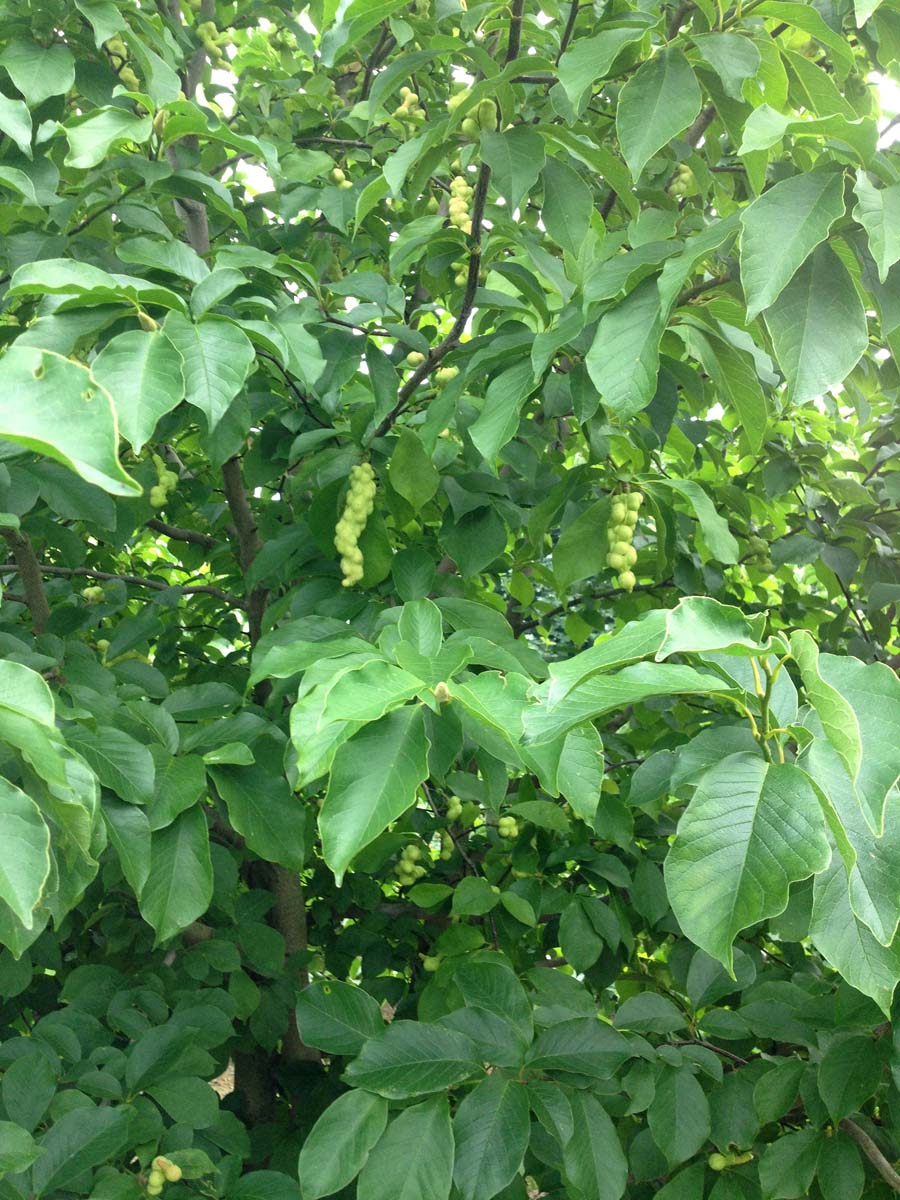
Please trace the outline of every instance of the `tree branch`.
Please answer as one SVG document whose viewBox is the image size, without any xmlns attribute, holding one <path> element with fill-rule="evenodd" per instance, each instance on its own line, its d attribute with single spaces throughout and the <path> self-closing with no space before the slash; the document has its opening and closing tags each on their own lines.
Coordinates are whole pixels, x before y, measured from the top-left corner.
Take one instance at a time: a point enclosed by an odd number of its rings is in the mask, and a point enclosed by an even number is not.
<svg viewBox="0 0 900 1200">
<path fill-rule="evenodd" d="M 240 459 L 235 456 L 225 462 L 222 468 L 223 485 L 225 496 L 237 534 L 239 563 L 243 572 L 248 572 L 262 544 L 243 484 Z M 255 645 L 261 633 L 262 621 L 267 595 L 267 589 L 257 587 L 248 595 L 246 604 L 251 644 Z"/>
<path fill-rule="evenodd" d="M 173 526 L 157 519 L 149 519 L 147 523 L 148 528 L 160 533 L 173 540 L 186 542 L 203 546 L 207 548 L 212 548 L 221 544 L 215 537 L 189 529 Z"/>
<path fill-rule="evenodd" d="M 286 954 L 288 958 L 307 949 L 307 923 L 304 893 L 299 873 L 274 863 L 272 888 L 275 899 L 274 917 L 276 926 L 284 938 Z M 287 1032 L 282 1043 L 282 1053 L 289 1062 L 321 1062 L 320 1052 L 302 1042 L 296 1022 L 295 1016 L 292 1011 Z M 308 970 L 304 966 L 297 969 L 293 980 L 300 991 L 309 984 Z"/>
<path fill-rule="evenodd" d="M 507 47 L 505 58 L 505 64 L 511 62 L 518 57 L 520 51 L 524 6 L 524 0 L 513 0 L 509 28 Z"/>
<path fill-rule="evenodd" d="M 690 127 L 685 135 L 685 139 L 692 147 L 696 147 L 711 124 L 717 115 L 714 106 L 710 104 L 705 107 L 698 116 Z"/>
<path fill-rule="evenodd" d="M 858 1125 L 847 1117 L 840 1121 L 840 1128 L 850 1136 L 887 1184 L 896 1192 L 900 1193 L 900 1176 L 887 1159 L 870 1136 Z"/>
<path fill-rule="evenodd" d="M 50 617 L 50 611 L 43 585 L 41 574 L 42 568 L 36 556 L 30 539 L 24 534 L 10 528 L 3 528 L 0 532 L 10 547 L 15 561 L 15 569 L 19 573 L 25 594 L 25 601 L 30 613 L 36 634 L 42 634 Z"/>
<path fill-rule="evenodd" d="M 720 275 L 708 280 L 701 281 L 683 290 L 679 295 L 675 307 L 686 304 L 706 292 L 725 285 L 733 280 L 734 276 L 730 270 Z"/>
<path fill-rule="evenodd" d="M 579 11 L 579 4 L 580 0 L 572 0 L 566 24 L 560 42 L 559 51 L 556 59 L 557 65 L 560 59 L 567 49 L 573 35 Z"/>
<path fill-rule="evenodd" d="M 243 608 L 244 604 L 240 599 L 217 587 L 210 585 L 170 584 L 144 578 L 135 575 L 110 573 L 83 567 L 69 568 L 40 564 L 40 574 L 44 576 L 79 577 L 94 579 L 102 581 L 117 581 L 154 590 L 165 591 L 175 588 L 186 594 L 207 594 L 215 597 L 233 607 Z M 22 573 L 18 564 L 0 564 L 0 574 Z"/>
<path fill-rule="evenodd" d="M 625 594 L 624 589 L 610 588 L 581 594 L 564 603 L 549 610 L 539 617 L 528 620 L 518 625 L 519 631 L 525 631 L 536 627 L 555 617 L 563 614 L 589 600 L 602 600 L 609 599 Z M 638 584 L 634 587 L 633 592 L 651 592 L 675 586 L 672 578 L 650 584 Z"/>
<path fill-rule="evenodd" d="M 429 352 L 424 362 L 418 366 L 400 389 L 397 402 L 372 435 L 372 440 L 384 436 L 391 428 L 420 384 L 459 341 L 473 310 L 481 263 L 481 253 L 480 246 L 483 216 L 491 170 L 482 162 L 476 184 L 471 211 L 471 236 L 473 244 L 469 257 L 467 280 L 460 310 L 451 329 L 442 341 Z"/>
</svg>

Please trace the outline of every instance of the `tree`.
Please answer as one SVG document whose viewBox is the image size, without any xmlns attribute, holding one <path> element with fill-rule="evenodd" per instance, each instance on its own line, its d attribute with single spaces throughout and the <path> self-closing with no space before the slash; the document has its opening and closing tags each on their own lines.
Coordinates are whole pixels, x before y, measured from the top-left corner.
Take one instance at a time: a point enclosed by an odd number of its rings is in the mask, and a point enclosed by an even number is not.
<svg viewBox="0 0 900 1200">
<path fill-rule="evenodd" d="M 880 114 L 878 82 L 900 70 L 900 8 L 894 0 L 590 5 L 378 0 L 325 3 L 35 0 L 3 7 L 0 114 L 5 271 L 0 369 L 0 530 L 8 548 L 0 610 L 0 1200 L 62 1196 L 405 1200 L 876 1199 L 900 1191 L 900 1057 L 891 1022 L 900 966 L 900 751 L 897 350 L 900 333 L 900 171 Z"/>
</svg>

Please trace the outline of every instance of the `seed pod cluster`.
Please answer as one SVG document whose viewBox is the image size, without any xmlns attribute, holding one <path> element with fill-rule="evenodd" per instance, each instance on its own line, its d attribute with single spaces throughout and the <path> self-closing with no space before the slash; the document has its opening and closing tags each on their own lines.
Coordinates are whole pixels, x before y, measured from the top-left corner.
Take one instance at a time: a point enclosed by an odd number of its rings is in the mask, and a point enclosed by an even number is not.
<svg viewBox="0 0 900 1200">
<path fill-rule="evenodd" d="M 443 861 L 447 861 L 452 858 L 455 848 L 453 840 L 448 830 L 442 830 L 440 836 L 441 843 L 440 858 Z"/>
<path fill-rule="evenodd" d="M 423 851 L 421 847 L 413 842 L 404 846 L 399 859 L 394 868 L 395 873 L 401 885 L 406 886 L 413 884 L 427 873 L 426 868 L 419 863 L 423 856 Z"/>
<path fill-rule="evenodd" d="M 498 833 L 501 838 L 511 840 L 518 837 L 519 831 L 518 825 L 514 817 L 507 815 L 499 818 L 497 826 Z"/>
<path fill-rule="evenodd" d="M 694 177 L 691 168 L 682 162 L 677 168 L 673 176 L 666 189 L 667 193 L 672 197 L 679 198 L 688 194 L 694 183 Z"/>
<path fill-rule="evenodd" d="M 498 121 L 496 105 L 491 99 L 485 99 L 479 103 L 472 114 L 465 117 L 461 124 L 461 131 L 467 138 L 478 138 L 482 130 L 493 131 L 497 129 Z"/>
<path fill-rule="evenodd" d="M 149 500 L 152 507 L 161 508 L 165 506 L 170 493 L 174 491 L 178 483 L 178 476 L 175 472 L 168 469 L 160 456 L 154 453 L 151 457 L 156 468 L 158 483 L 150 488 Z"/>
<path fill-rule="evenodd" d="M 447 809 L 447 818 L 451 821 L 456 821 L 461 817 L 463 809 L 462 802 L 459 797 L 454 795 L 449 798 Z"/>
<path fill-rule="evenodd" d="M 332 178 L 339 187 L 344 190 L 352 188 L 352 181 L 347 178 L 345 173 L 340 167 L 335 167 L 331 173 Z"/>
<path fill-rule="evenodd" d="M 615 497 L 611 507 L 608 534 L 609 551 L 607 555 L 607 565 L 617 572 L 617 582 L 619 587 L 630 593 L 635 587 L 636 579 L 632 569 L 637 560 L 637 553 L 633 545 L 634 530 L 638 520 L 638 512 L 643 501 L 641 493 L 633 491 Z"/>
<path fill-rule="evenodd" d="M 162 1156 L 157 1156 L 153 1161 L 151 1169 L 148 1175 L 146 1191 L 149 1196 L 156 1196 L 160 1195 L 166 1182 L 178 1182 L 182 1177 L 182 1169 L 170 1160 Z"/>
<path fill-rule="evenodd" d="M 218 65 L 224 60 L 224 54 L 217 42 L 221 36 L 213 21 L 205 21 L 199 23 L 196 28 L 197 34 L 213 65 Z"/>
<path fill-rule="evenodd" d="M 370 464 L 364 463 L 351 468 L 349 489 L 343 513 L 336 526 L 334 544 L 341 556 L 341 564 L 344 588 L 353 586 L 363 578 L 363 556 L 358 544 L 358 540 L 373 509 L 376 487 L 374 471 Z"/>
<path fill-rule="evenodd" d="M 450 185 L 449 217 L 450 223 L 467 234 L 471 234 L 472 226 L 469 205 L 475 190 L 470 186 L 465 177 L 461 175 L 457 175 L 452 178 Z"/>
<path fill-rule="evenodd" d="M 405 86 L 400 89 L 401 103 L 393 112 L 391 116 L 405 124 L 409 132 L 413 131 L 417 125 L 425 124 L 426 115 L 419 102 L 419 96 L 410 88 Z"/>
</svg>

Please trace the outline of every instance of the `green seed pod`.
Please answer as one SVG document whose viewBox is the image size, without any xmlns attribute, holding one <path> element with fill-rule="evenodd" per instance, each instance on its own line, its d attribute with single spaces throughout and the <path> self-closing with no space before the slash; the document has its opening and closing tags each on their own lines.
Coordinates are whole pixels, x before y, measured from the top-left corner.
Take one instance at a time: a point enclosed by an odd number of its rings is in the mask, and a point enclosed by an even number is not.
<svg viewBox="0 0 900 1200">
<path fill-rule="evenodd" d="M 628 512 L 627 506 L 622 500 L 618 500 L 612 503 L 610 514 L 610 524 L 617 525 L 625 523 L 625 519 Z"/>
<path fill-rule="evenodd" d="M 625 569 L 628 564 L 624 555 L 617 553 L 611 553 L 607 555 L 607 565 L 617 572 Z"/>
<path fill-rule="evenodd" d="M 470 117 L 465 117 L 461 124 L 461 131 L 464 136 L 475 138 L 480 134 L 480 127 L 474 119 Z"/>
<path fill-rule="evenodd" d="M 632 491 L 626 494 L 626 505 L 631 511 L 636 512 L 639 510 L 643 502 L 643 495 L 639 492 Z"/>
<path fill-rule="evenodd" d="M 627 555 L 628 550 L 632 548 L 630 540 L 628 541 L 620 541 L 622 540 L 613 542 L 610 548 L 610 553 L 618 554 L 623 556 Z"/>
<path fill-rule="evenodd" d="M 624 525 L 633 529 L 636 525 L 638 521 L 638 513 L 629 510 L 625 512 L 620 522 L 620 525 Z"/>
<path fill-rule="evenodd" d="M 629 568 L 635 565 L 638 556 L 635 548 L 633 545 L 629 545 L 623 555 L 624 560 L 624 565 Z"/>
<path fill-rule="evenodd" d="M 482 130 L 493 131 L 497 129 L 498 122 L 497 111 L 495 103 L 489 99 L 485 99 L 480 102 L 476 110 L 476 116 L 478 124 Z"/>
<path fill-rule="evenodd" d="M 627 592 L 632 592 L 636 584 L 636 578 L 633 572 L 627 570 L 620 573 L 617 579 L 618 586 Z"/>
<path fill-rule="evenodd" d="M 152 1186 L 157 1186 L 165 1183 L 165 1175 L 162 1170 L 154 1167 L 149 1173 L 148 1178 L 148 1183 Z"/>
<path fill-rule="evenodd" d="M 620 525 L 611 528 L 609 536 L 613 541 L 620 542 L 630 543 L 633 536 L 633 532 L 630 526 L 624 525 Z"/>
</svg>

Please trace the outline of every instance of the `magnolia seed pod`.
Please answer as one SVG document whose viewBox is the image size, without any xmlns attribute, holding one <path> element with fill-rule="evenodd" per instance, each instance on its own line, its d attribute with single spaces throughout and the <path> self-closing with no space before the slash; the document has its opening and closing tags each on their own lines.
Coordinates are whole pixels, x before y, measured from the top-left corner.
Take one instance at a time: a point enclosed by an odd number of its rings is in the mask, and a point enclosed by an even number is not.
<svg viewBox="0 0 900 1200">
<path fill-rule="evenodd" d="M 490 99 L 486 99 L 481 101 L 477 107 L 476 114 L 478 123 L 481 129 L 492 131 L 496 130 L 498 122 L 496 106 L 494 102 Z"/>
<path fill-rule="evenodd" d="M 163 1190 L 163 1184 L 154 1185 L 148 1183 L 146 1190 L 147 1195 L 152 1196 L 159 1196 Z"/>
<path fill-rule="evenodd" d="M 344 171 L 340 168 L 336 167 L 332 170 L 331 174 L 334 181 L 339 183 L 344 181 L 346 177 Z"/>
<path fill-rule="evenodd" d="M 629 545 L 623 553 L 622 556 L 624 559 L 624 565 L 629 568 L 635 565 L 637 558 L 637 551 L 633 545 Z"/>
<path fill-rule="evenodd" d="M 149 1172 L 148 1179 L 148 1183 L 152 1186 L 162 1185 L 165 1181 L 165 1173 L 160 1169 L 155 1167 Z"/>
<path fill-rule="evenodd" d="M 422 958 L 423 969 L 427 972 L 433 972 L 437 971 L 440 965 L 441 959 L 441 955 L 432 956 L 424 955 Z"/>
<path fill-rule="evenodd" d="M 729 1160 L 726 1156 L 720 1153 L 712 1153 L 707 1160 L 707 1165 L 714 1171 L 719 1172 L 725 1169 L 730 1165 Z"/>
<path fill-rule="evenodd" d="M 643 502 L 643 495 L 639 492 L 629 492 L 626 496 L 626 505 L 631 511 L 636 512 L 639 510 Z"/>
<path fill-rule="evenodd" d="M 137 319 L 142 329 L 148 332 L 156 332 L 159 327 L 157 322 L 148 314 L 142 311 L 138 311 L 137 315 Z"/>
<path fill-rule="evenodd" d="M 625 555 L 631 547 L 630 541 L 625 541 L 620 540 L 613 542 L 610 548 L 610 553 Z"/>
<path fill-rule="evenodd" d="M 632 571 L 627 570 L 620 573 L 617 578 L 617 582 L 620 588 L 628 592 L 632 592 L 636 584 L 636 577 Z"/>
<path fill-rule="evenodd" d="M 633 529 L 636 525 L 638 520 L 638 513 L 628 510 L 624 514 L 619 523 Z"/>
<path fill-rule="evenodd" d="M 628 564 L 624 555 L 618 553 L 612 552 L 607 555 L 607 565 L 614 570 L 618 572 L 626 568 Z"/>
<path fill-rule="evenodd" d="M 149 497 L 149 501 L 152 507 L 157 508 L 163 507 L 167 502 L 167 491 L 165 487 L 161 485 L 156 485 L 150 488 Z"/>
<path fill-rule="evenodd" d="M 439 200 L 434 196 L 430 196 L 427 201 L 426 206 L 426 211 L 431 214 L 437 213 L 439 210 Z"/>
<path fill-rule="evenodd" d="M 461 132 L 466 136 L 476 138 L 480 132 L 480 128 L 477 122 L 472 117 L 465 117 L 461 124 Z"/>
<path fill-rule="evenodd" d="M 451 698 L 449 689 L 445 681 L 440 681 L 434 686 L 433 693 L 438 703 L 443 704 L 448 702 Z"/>
<path fill-rule="evenodd" d="M 407 366 L 415 368 L 425 362 L 425 357 L 421 352 L 411 351 L 406 357 L 405 362 Z"/>
<path fill-rule="evenodd" d="M 180 1181 L 183 1175 L 182 1168 L 163 1156 L 159 1156 L 153 1161 L 153 1166 L 162 1171 L 167 1182 L 176 1182 Z"/>
<path fill-rule="evenodd" d="M 613 541 L 620 542 L 630 543 L 633 535 L 632 530 L 628 525 L 619 525 L 611 528 L 609 536 Z"/>
<path fill-rule="evenodd" d="M 612 504 L 610 512 L 610 524 L 615 525 L 624 523 L 628 510 L 627 506 L 623 501 L 617 500 Z"/>
</svg>

